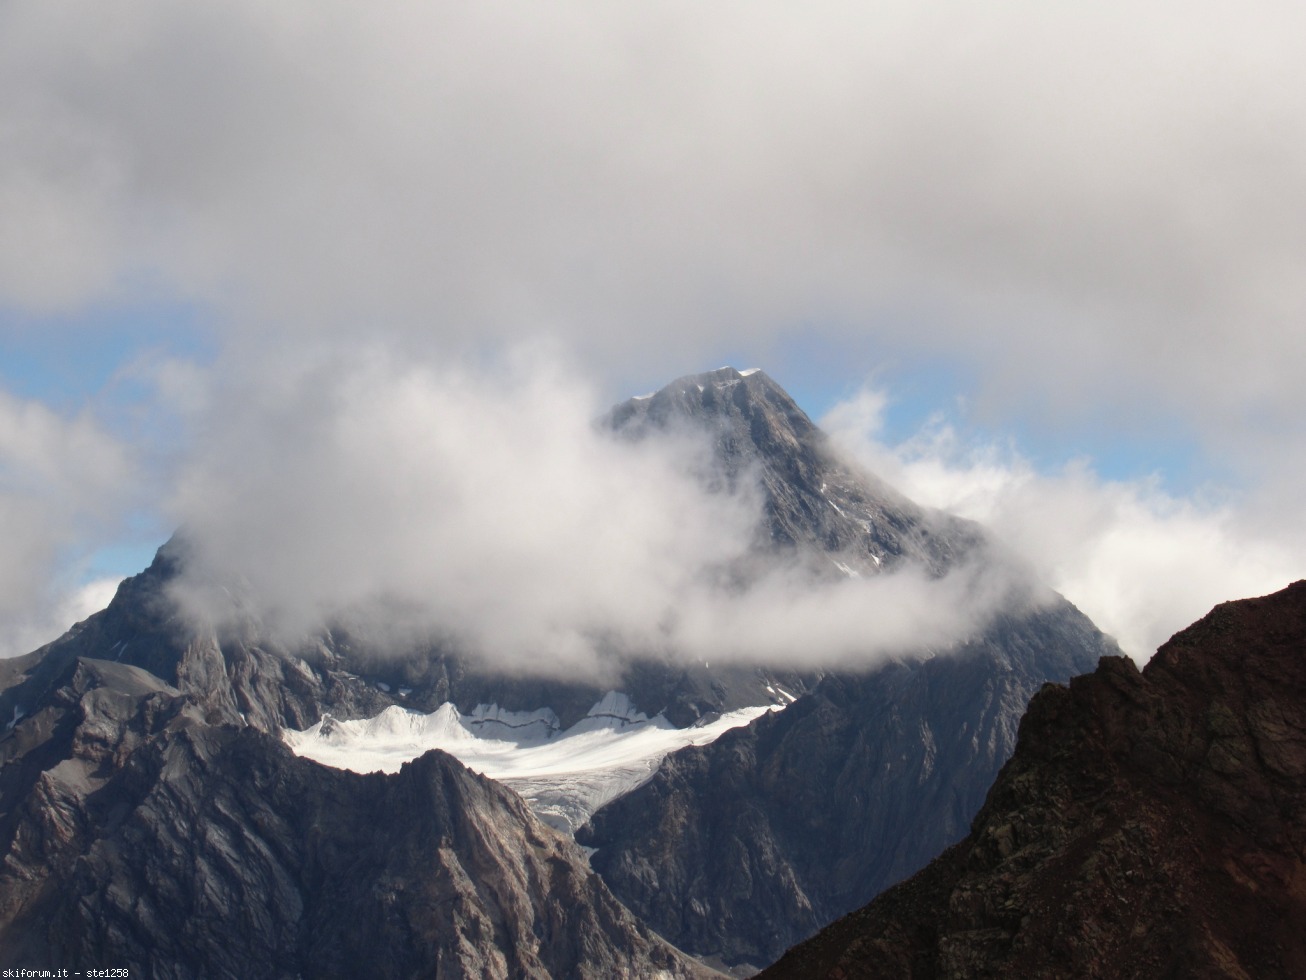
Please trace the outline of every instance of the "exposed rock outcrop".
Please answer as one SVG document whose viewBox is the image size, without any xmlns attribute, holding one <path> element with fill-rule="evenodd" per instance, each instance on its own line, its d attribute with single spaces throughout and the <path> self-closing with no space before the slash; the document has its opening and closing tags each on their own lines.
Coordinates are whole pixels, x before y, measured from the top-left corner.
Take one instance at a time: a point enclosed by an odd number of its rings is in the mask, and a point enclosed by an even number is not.
<svg viewBox="0 0 1306 980">
<path fill-rule="evenodd" d="M 86 953 L 145 964 L 153 975 L 342 976 L 356 949 L 394 947 L 382 971 L 447 975 L 606 975 L 695 969 L 623 911 L 571 845 L 534 822 L 518 798 L 439 755 L 423 757 L 392 778 L 332 772 L 291 756 L 269 734 L 334 718 L 373 717 L 392 704 L 428 712 L 450 701 L 466 714 L 482 703 L 523 712 L 549 707 L 563 728 L 582 718 L 610 684 L 497 674 L 437 639 L 398 652 L 358 625 L 340 624 L 288 644 L 254 615 L 222 615 L 221 628 L 180 615 L 172 597 L 188 558 L 181 535 L 144 572 L 122 584 L 112 604 L 39 652 L 0 665 L 0 858 L 0 952 L 54 949 L 65 964 Z M 737 965 L 766 963 L 783 949 L 917 867 L 962 832 L 1013 742 L 1016 721 L 1036 686 L 1086 669 L 1115 646 L 1065 601 L 1031 582 L 1000 591 L 1012 601 L 955 650 L 903 651 L 905 658 L 868 675 L 685 662 L 676 651 L 625 651 L 623 689 L 638 710 L 683 726 L 724 711 L 817 693 L 711 747 L 672 758 L 652 784 L 595 819 L 596 866 L 636 913 L 673 942 Z M 778 569 L 813 587 L 905 568 L 919 580 L 940 579 L 964 564 L 977 585 L 1008 581 L 1011 569 L 978 526 L 921 507 L 838 460 L 817 428 L 765 374 L 725 369 L 687 378 L 614 409 L 606 422 L 618 437 L 637 441 L 687 431 L 709 436 L 699 475 L 710 488 L 748 487 L 760 495 L 762 517 L 751 552 L 721 574 L 722 588 L 742 588 Z M 235 583 L 221 583 L 234 611 L 259 608 Z M 246 936 L 257 955 L 226 948 L 222 937 Z"/>
<path fill-rule="evenodd" d="M 973 523 L 918 506 L 874 476 L 848 467 L 831 449 L 828 439 L 779 385 L 761 370 L 742 372 L 728 367 L 679 379 L 648 396 L 629 400 L 613 408 L 607 424 L 624 438 L 638 440 L 676 434 L 709 435 L 711 457 L 702 474 L 707 483 L 733 488 L 743 481 L 754 481 L 761 493 L 764 518 L 758 537 L 759 552 L 787 552 L 806 561 L 816 573 L 873 575 L 908 561 L 939 575 L 984 545 L 983 531 Z"/>
<path fill-rule="evenodd" d="M 765 977 L 819 978 L 1142 977 L 1298 978 L 1306 975 L 1306 691 L 1306 581 L 1276 594 L 1222 605 L 1165 644 L 1141 672 L 1125 658 L 1104 658 L 1096 672 L 1038 694 L 1021 724 L 1019 745 L 965 839 L 917 875 L 788 953 Z"/>
<path fill-rule="evenodd" d="M 339 625 L 290 648 L 254 617 L 217 626 L 183 615 L 170 595 L 186 559 L 187 543 L 180 535 L 163 546 L 148 569 L 124 581 L 109 606 L 35 653 L 0 663 L 0 720 L 6 721 L 44 698 L 54 679 L 77 658 L 102 660 L 139 667 L 195 700 L 209 722 L 251 726 L 267 732 L 307 728 L 327 713 L 342 719 L 373 717 L 392 705 L 429 713 L 449 701 L 468 714 L 481 704 L 513 710 L 553 709 L 564 728 L 579 722 L 608 689 L 607 684 L 526 675 L 513 676 L 478 668 L 477 662 L 432 644 L 399 651 Z M 648 658 L 626 665 L 622 688 L 648 716 L 662 712 L 676 725 L 687 726 L 702 717 L 782 699 L 773 692 L 780 688 L 797 695 L 808 689 L 818 676 L 809 671 L 779 671 L 744 665 L 688 666 L 672 658 Z"/>
<path fill-rule="evenodd" d="M 577 839 L 599 850 L 590 859 L 623 902 L 672 942 L 691 952 L 718 956 L 728 966 L 757 968 L 775 960 L 784 950 L 913 872 L 963 835 L 997 773 L 1015 747 L 1017 726 L 1030 696 L 1049 678 L 1067 679 L 1117 648 L 1071 607 L 1058 607 L 1028 616 L 1002 619 L 981 638 L 945 655 L 891 664 L 864 676 L 834 674 L 782 713 L 765 716 L 705 747 L 684 749 L 666 758 L 652 782 L 598 811 Z"/>
<path fill-rule="evenodd" d="M 352 774 L 296 758 L 278 740 L 251 727 L 208 724 L 202 706 L 138 667 L 77 658 L 51 684 L 46 699 L 5 733 L 0 781 L 0 950 L 7 966 L 41 969 L 107 964 L 153 978 L 236 977 L 697 977 L 709 974 L 655 937 L 613 898 L 573 842 L 534 819 L 520 798 L 440 752 L 430 751 L 393 776 Z"/>
</svg>

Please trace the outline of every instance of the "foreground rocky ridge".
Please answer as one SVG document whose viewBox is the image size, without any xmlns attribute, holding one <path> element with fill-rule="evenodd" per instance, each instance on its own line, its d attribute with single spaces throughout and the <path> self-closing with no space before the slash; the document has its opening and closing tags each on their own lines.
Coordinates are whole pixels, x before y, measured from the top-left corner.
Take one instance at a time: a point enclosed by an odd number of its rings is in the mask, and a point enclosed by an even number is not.
<svg viewBox="0 0 1306 980">
<path fill-rule="evenodd" d="M 1306 741 L 1306 581 L 1276 594 L 1222 605 L 1164 645 L 1141 673 L 1126 658 L 1105 658 L 1095 673 L 1040 692 L 1021 725 L 1019 745 L 965 839 L 922 872 L 792 951 L 763 975 L 769 978 L 871 977 L 962 978 L 1010 976 L 1295 978 L 1306 972 Z"/>
<path fill-rule="evenodd" d="M 0 774 L 0 950 L 7 965 L 51 970 L 109 963 L 154 978 L 227 977 L 703 977 L 711 974 L 657 939 L 613 898 L 572 841 L 536 820 L 519 797 L 440 752 L 430 751 L 393 776 L 357 775 L 296 758 L 278 740 L 253 728 L 207 724 L 203 706 L 147 672 L 128 665 L 78 658 L 50 682 L 47 701 L 4 733 Z"/>
</svg>

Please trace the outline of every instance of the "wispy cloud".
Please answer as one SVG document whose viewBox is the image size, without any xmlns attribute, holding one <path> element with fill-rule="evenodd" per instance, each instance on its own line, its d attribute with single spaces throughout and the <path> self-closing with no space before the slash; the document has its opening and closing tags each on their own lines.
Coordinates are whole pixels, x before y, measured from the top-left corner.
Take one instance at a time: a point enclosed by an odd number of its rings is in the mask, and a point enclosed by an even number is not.
<svg viewBox="0 0 1306 980">
<path fill-rule="evenodd" d="M 880 434 L 887 397 L 882 391 L 868 390 L 831 410 L 823 422 L 843 450 L 920 502 L 981 521 L 1004 543 L 1032 562 L 1046 580 L 1074 602 L 1137 659 L 1146 660 L 1160 643 L 1221 601 L 1275 590 L 1302 575 L 1305 547 L 1290 513 L 1275 527 L 1250 518 L 1237 500 L 1177 496 L 1162 489 L 1158 479 L 1114 480 L 1101 478 L 1087 460 L 1074 461 L 1054 472 L 1040 472 L 1010 444 L 968 440 L 951 424 L 936 419 L 907 441 L 888 444 Z"/>
<path fill-rule="evenodd" d="M 1295 40 L 1306 34 L 1306 7 L 1110 0 L 1071 14 L 1056 5 L 746 3 L 619 5 L 588 0 L 534 7 L 509 2 L 384 6 L 325 0 L 87 3 L 16 0 L 0 7 L 0 307 L 33 312 L 58 337 L 58 315 L 162 294 L 202 313 L 218 335 L 219 399 L 240 391 L 223 409 L 254 414 L 259 366 L 288 352 L 367 334 L 399 362 L 476 365 L 525 340 L 550 336 L 613 396 L 617 379 L 672 377 L 730 349 L 768 366 L 767 352 L 817 331 L 832 348 L 949 358 L 964 365 L 1000 419 L 1030 408 L 1088 418 L 1109 402 L 1124 423 L 1157 430 L 1181 416 L 1204 449 L 1264 489 L 1256 527 L 1246 507 L 1170 499 L 1145 483 L 1112 485 L 1087 471 L 1026 480 L 1064 501 L 1095 548 L 1096 565 L 1051 521 L 1040 538 L 1063 540 L 1080 572 L 1118 560 L 1157 579 L 1170 567 L 1131 557 L 1126 543 L 1186 537 L 1235 592 L 1278 563 L 1271 527 L 1298 527 L 1306 440 L 1305 241 L 1293 217 L 1306 210 L 1306 66 Z M 53 526 L 27 543 L 18 516 L 12 567 L 42 579 L 64 531 Z M 1004 482 L 1008 502 L 1021 464 L 1006 457 L 991 469 L 953 457 L 940 473 Z M 224 426 L 196 421 L 201 445 L 178 453 L 186 473 L 204 474 Z M 1135 594 L 1102 570 L 1089 592 Z M 9 514 L 34 505 L 23 490 L 10 492 Z M 301 437 L 279 407 L 269 424 Z M 88 478 L 65 472 L 73 498 Z M 41 515 L 90 512 L 77 503 Z M 1160 624 L 1135 633 L 1149 645 Z"/>
<path fill-rule="evenodd" d="M 0 656 L 24 653 L 56 636 L 87 612 L 87 598 L 103 598 L 102 582 L 88 588 L 79 582 L 79 558 L 95 543 L 110 542 L 134 497 L 139 470 L 129 448 L 108 434 L 87 411 L 62 416 L 37 402 L 13 398 L 0 391 L 0 536 L 5 544 L 0 556 L 0 620 L 5 624 L 0 639 Z"/>
</svg>

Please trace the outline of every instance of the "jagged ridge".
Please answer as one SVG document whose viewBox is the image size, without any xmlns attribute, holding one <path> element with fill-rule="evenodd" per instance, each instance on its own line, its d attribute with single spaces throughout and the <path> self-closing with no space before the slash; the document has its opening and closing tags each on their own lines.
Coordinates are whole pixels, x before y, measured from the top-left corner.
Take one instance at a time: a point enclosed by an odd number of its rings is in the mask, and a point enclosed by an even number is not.
<svg viewBox="0 0 1306 980">
<path fill-rule="evenodd" d="M 762 492 L 765 517 L 758 543 L 762 549 L 786 549 L 810 561 L 813 567 L 831 575 L 841 573 L 833 557 L 858 574 L 875 574 L 909 560 L 939 575 L 984 544 L 983 532 L 974 524 L 918 506 L 870 474 L 854 471 L 832 453 L 826 437 L 783 389 L 760 369 L 744 375 L 730 366 L 676 380 L 650 396 L 629 400 L 613 409 L 607 424 L 625 438 L 639 440 L 679 431 L 709 432 L 713 443 L 713 471 L 705 476 L 731 486 L 741 479 L 756 480 Z"/>
<path fill-rule="evenodd" d="M 1157 976 L 1291 978 L 1306 972 L 1306 734 L 1306 581 L 1273 595 L 1224 604 L 1165 644 L 1141 673 L 1126 658 L 1105 658 L 1095 673 L 1040 692 L 1022 722 L 1017 751 L 995 784 L 968 837 L 916 876 L 789 953 L 763 976 L 770 978 L 869 977 L 953 978 L 990 976 L 1138 978 Z"/>
</svg>

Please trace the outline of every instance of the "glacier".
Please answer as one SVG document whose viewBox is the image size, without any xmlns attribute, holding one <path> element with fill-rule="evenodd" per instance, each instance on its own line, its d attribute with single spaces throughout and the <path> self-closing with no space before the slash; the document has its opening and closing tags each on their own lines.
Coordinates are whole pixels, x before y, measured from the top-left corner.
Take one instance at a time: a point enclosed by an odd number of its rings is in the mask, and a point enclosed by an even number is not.
<svg viewBox="0 0 1306 980">
<path fill-rule="evenodd" d="M 636 711 L 625 693 L 609 692 L 574 726 L 562 731 L 553 710 L 545 708 L 530 712 L 505 711 L 496 705 L 481 705 L 464 715 L 450 702 L 427 714 L 392 705 L 371 719 L 340 720 L 328 715 L 306 730 L 283 729 L 282 738 L 294 753 L 328 766 L 359 772 L 397 772 L 404 764 L 432 749 L 444 750 L 474 771 L 501 782 L 520 794 L 539 818 L 570 835 L 603 805 L 651 780 L 664 756 L 685 746 L 709 744 L 731 729 L 744 725 L 777 706 L 755 706 L 726 713 L 705 724 L 678 729 L 660 714 L 651 718 Z"/>
</svg>

